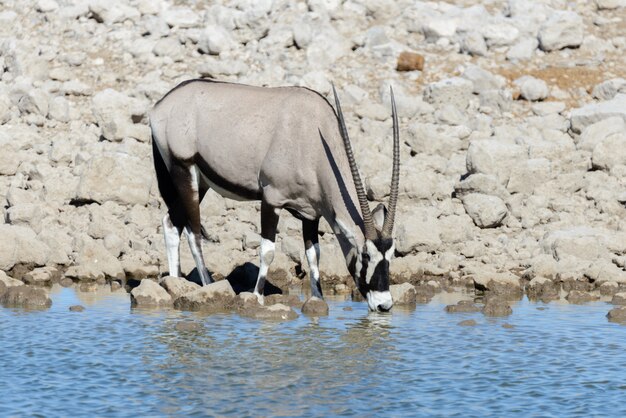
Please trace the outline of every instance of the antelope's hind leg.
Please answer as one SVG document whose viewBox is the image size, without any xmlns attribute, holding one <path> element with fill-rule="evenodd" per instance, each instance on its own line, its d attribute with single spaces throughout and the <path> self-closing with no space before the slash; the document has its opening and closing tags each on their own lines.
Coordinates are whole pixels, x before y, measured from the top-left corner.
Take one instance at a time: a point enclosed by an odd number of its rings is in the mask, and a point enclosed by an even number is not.
<svg viewBox="0 0 626 418">
<path fill-rule="evenodd" d="M 179 250 L 180 246 L 180 236 L 182 232 L 184 224 L 175 225 L 172 220 L 171 210 L 168 210 L 168 213 L 163 217 L 162 224 L 164 235 L 169 271 L 170 276 L 181 277 L 180 258 L 180 254 Z"/>
<path fill-rule="evenodd" d="M 279 218 L 280 209 L 273 207 L 262 201 L 261 206 L 261 236 L 262 238 L 260 248 L 260 264 L 259 271 L 255 287 L 254 293 L 262 304 L 263 301 L 264 287 L 269 267 L 274 258 L 275 250 L 275 241 L 277 226 Z"/>
<path fill-rule="evenodd" d="M 201 187 L 198 177 L 197 169 L 194 165 L 186 166 L 176 164 L 170 168 L 170 174 L 178 192 L 179 202 L 185 213 L 187 222 L 184 226 L 191 252 L 203 285 L 211 284 L 213 281 L 206 268 L 202 252 L 201 242 L 202 236 L 202 229 L 200 219 L 200 202 L 208 189 L 205 187 Z"/>
<path fill-rule="evenodd" d="M 319 269 L 320 252 L 318 231 L 319 229 L 319 219 L 314 221 L 304 220 L 302 222 L 303 239 L 305 246 L 305 253 L 309 267 L 311 295 L 319 298 L 323 298 L 320 280 Z"/>
<path fill-rule="evenodd" d="M 169 273 L 172 276 L 179 277 L 181 276 L 179 247 L 180 243 L 180 236 L 187 221 L 184 210 L 180 203 L 178 192 L 164 160 L 158 149 L 154 137 L 152 143 L 153 158 L 158 185 L 160 193 L 168 210 L 162 221 Z"/>
</svg>

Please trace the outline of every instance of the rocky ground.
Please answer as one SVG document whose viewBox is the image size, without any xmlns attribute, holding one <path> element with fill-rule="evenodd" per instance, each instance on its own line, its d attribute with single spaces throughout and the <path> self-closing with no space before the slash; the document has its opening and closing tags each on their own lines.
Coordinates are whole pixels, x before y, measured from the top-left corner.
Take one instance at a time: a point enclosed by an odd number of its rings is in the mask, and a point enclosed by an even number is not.
<svg viewBox="0 0 626 418">
<path fill-rule="evenodd" d="M 401 189 L 396 232 L 396 260 L 391 266 L 395 282 L 413 284 L 419 302 L 442 290 L 461 287 L 491 293 L 551 299 L 565 295 L 573 302 L 592 291 L 609 297 L 626 287 L 626 1 L 498 0 L 483 2 L 468 0 L 431 2 L 379 0 L 227 0 L 223 2 L 130 0 L 0 0 L 0 202 L 4 223 L 0 225 L 0 271 L 32 286 L 70 279 L 88 291 L 90 283 L 161 277 L 167 270 L 160 220 L 164 212 L 152 168 L 147 111 L 160 97 L 182 80 L 203 77 L 260 85 L 305 85 L 328 96 L 332 82 L 338 89 L 370 201 L 385 201 L 391 169 L 391 130 L 389 86 L 393 86 L 400 116 L 402 148 Z M 210 191 L 202 205 L 203 223 L 211 238 L 203 244 L 208 266 L 219 279 L 248 262 L 258 263 L 259 204 L 231 202 Z M 284 212 L 270 281 L 282 288 L 308 286 L 299 222 Z M 353 285 L 330 229 L 323 225 L 321 271 L 327 292 L 350 293 Z M 187 248 L 183 246 L 183 269 L 189 273 L 194 264 Z"/>
</svg>

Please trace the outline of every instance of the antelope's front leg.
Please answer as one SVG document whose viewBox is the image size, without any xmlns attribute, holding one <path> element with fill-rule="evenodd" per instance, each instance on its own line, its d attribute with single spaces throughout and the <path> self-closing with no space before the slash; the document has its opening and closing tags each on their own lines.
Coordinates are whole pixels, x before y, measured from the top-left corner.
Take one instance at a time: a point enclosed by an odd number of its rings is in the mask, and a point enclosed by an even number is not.
<svg viewBox="0 0 626 418">
<path fill-rule="evenodd" d="M 311 295 L 322 299 L 323 297 L 320 280 L 319 268 L 320 250 L 318 239 L 319 220 L 311 221 L 303 220 L 303 236 L 305 247 L 305 253 L 309 267 L 311 292 Z"/>
<path fill-rule="evenodd" d="M 280 209 L 272 207 L 263 202 L 261 203 L 261 236 L 262 238 L 260 248 L 260 266 L 254 293 L 258 298 L 260 303 L 263 303 L 264 287 L 267 274 L 270 266 L 274 258 L 275 250 L 275 239 Z"/>
</svg>

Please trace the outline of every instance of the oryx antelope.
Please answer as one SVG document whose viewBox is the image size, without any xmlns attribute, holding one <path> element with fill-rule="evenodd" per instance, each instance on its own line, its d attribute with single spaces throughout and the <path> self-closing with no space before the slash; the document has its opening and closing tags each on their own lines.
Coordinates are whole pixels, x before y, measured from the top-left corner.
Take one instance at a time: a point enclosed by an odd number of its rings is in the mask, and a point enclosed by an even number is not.
<svg viewBox="0 0 626 418">
<path fill-rule="evenodd" d="M 150 112 L 154 160 L 160 192 L 168 208 L 163 224 L 170 275 L 180 276 L 179 246 L 181 233 L 185 231 L 197 269 L 205 286 L 212 281 L 206 269 L 201 248 L 201 229 L 199 204 L 210 187 L 228 199 L 261 200 L 261 225 L 260 266 L 254 293 L 261 299 L 268 269 L 274 257 L 276 231 L 281 209 L 286 209 L 302 222 L 305 253 L 310 269 L 311 292 L 313 296 L 322 297 L 318 264 L 320 256 L 318 229 L 320 217 L 324 217 L 335 232 L 351 275 L 372 311 L 389 311 L 393 304 L 389 289 L 389 263 L 394 253 L 393 230 L 399 184 L 399 131 L 395 102 L 391 91 L 393 126 L 393 164 L 388 211 L 381 203 L 374 211 L 370 209 L 352 150 L 337 94 L 333 87 L 337 113 L 323 96 L 309 89 L 298 87 L 267 88 L 206 80 L 189 80 L 180 84 L 164 96 Z"/>
</svg>

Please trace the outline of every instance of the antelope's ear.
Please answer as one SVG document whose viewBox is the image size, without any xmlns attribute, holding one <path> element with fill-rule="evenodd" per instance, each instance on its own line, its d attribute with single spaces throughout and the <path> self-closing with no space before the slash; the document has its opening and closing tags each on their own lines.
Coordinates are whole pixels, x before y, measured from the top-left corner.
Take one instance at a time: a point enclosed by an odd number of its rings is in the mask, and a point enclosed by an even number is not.
<svg viewBox="0 0 626 418">
<path fill-rule="evenodd" d="M 384 221 L 387 215 L 387 208 L 381 203 L 380 202 L 374 210 L 373 209 L 372 215 L 375 227 L 379 232 L 381 231 L 383 227 Z"/>
</svg>

